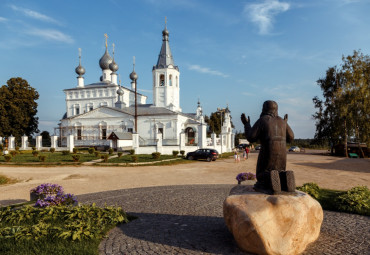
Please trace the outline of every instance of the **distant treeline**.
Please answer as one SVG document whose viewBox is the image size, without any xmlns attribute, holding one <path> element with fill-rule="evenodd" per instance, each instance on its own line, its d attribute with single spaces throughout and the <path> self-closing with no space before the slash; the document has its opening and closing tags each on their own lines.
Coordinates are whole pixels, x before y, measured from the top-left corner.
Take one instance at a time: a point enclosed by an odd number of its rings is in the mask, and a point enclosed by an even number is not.
<svg viewBox="0 0 370 255">
<path fill-rule="evenodd" d="M 287 143 L 287 147 L 293 146 L 297 146 L 301 148 L 316 149 L 329 149 L 330 147 L 329 143 L 327 140 L 323 139 L 293 139 L 295 140 L 291 143 Z M 245 139 L 244 133 L 240 132 L 236 132 L 235 137 L 235 145 L 237 146 L 239 143 L 239 139 Z M 257 142 L 252 144 L 256 145 L 255 146 L 261 143 Z"/>
<path fill-rule="evenodd" d="M 292 143 L 287 143 L 287 146 L 297 146 L 301 148 L 318 149 L 328 149 L 330 148 L 329 144 L 327 140 L 309 139 L 294 139 Z"/>
</svg>

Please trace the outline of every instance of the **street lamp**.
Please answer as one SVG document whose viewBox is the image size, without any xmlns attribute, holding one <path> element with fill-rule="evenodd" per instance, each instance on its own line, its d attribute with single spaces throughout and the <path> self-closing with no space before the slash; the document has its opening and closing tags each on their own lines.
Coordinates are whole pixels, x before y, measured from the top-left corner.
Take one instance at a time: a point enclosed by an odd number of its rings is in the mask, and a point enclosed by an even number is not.
<svg viewBox="0 0 370 255">
<path fill-rule="evenodd" d="M 220 113 L 221 119 L 221 128 L 220 132 L 221 144 L 221 156 L 223 152 L 223 147 L 222 149 L 223 145 L 222 132 L 222 123 L 223 125 L 222 119 L 222 115 L 225 111 L 227 109 L 223 108 L 217 108 L 217 113 Z"/>
</svg>

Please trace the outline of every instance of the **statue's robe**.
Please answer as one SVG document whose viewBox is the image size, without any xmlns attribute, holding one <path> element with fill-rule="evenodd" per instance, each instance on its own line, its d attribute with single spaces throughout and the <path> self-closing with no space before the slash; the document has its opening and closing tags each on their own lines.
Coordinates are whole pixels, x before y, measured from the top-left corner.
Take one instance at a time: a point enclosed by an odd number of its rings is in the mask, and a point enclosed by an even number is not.
<svg viewBox="0 0 370 255">
<path fill-rule="evenodd" d="M 271 170 L 286 170 L 286 142 L 291 142 L 294 138 L 294 134 L 286 120 L 274 114 L 263 114 L 251 128 L 249 121 L 245 126 L 245 135 L 249 142 L 254 142 L 258 140 L 261 142 L 261 149 L 259 153 L 256 171 L 257 181 L 261 184 L 265 184 L 266 180 L 266 177 Z"/>
</svg>

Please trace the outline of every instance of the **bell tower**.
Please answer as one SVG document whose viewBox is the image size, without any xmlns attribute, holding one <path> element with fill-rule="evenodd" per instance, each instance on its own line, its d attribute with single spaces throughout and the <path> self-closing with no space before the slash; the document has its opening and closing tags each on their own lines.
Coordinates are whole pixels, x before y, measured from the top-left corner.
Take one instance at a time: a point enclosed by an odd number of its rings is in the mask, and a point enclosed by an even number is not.
<svg viewBox="0 0 370 255">
<path fill-rule="evenodd" d="M 164 107 L 177 112 L 181 112 L 180 103 L 180 79 L 179 81 L 180 74 L 178 66 L 175 66 L 172 54 L 170 49 L 169 42 L 169 32 L 167 29 L 167 25 L 165 25 L 165 29 L 161 32 L 163 37 L 161 50 L 159 55 L 157 63 L 153 68 L 152 72 L 153 76 L 153 102 L 154 106 L 159 107 Z"/>
</svg>

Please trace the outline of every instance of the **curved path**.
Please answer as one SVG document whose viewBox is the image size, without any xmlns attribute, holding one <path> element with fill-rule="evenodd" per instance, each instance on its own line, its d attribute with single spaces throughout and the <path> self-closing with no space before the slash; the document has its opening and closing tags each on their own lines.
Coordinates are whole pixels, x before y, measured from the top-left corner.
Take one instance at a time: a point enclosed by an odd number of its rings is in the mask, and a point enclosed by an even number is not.
<svg viewBox="0 0 370 255">
<path fill-rule="evenodd" d="M 118 205 L 131 215 L 137 216 L 139 218 L 127 224 L 123 224 L 110 231 L 107 238 L 100 245 L 100 254 L 247 254 L 238 249 L 231 234 L 227 229 L 223 220 L 222 205 L 230 190 L 235 185 L 185 185 L 181 186 L 166 186 L 117 190 L 77 196 L 80 203 L 95 203 L 100 206 L 109 205 Z M 324 220 L 319 239 L 308 247 L 304 254 L 369 254 L 370 248 L 370 217 L 340 213 L 324 211 Z"/>
</svg>

